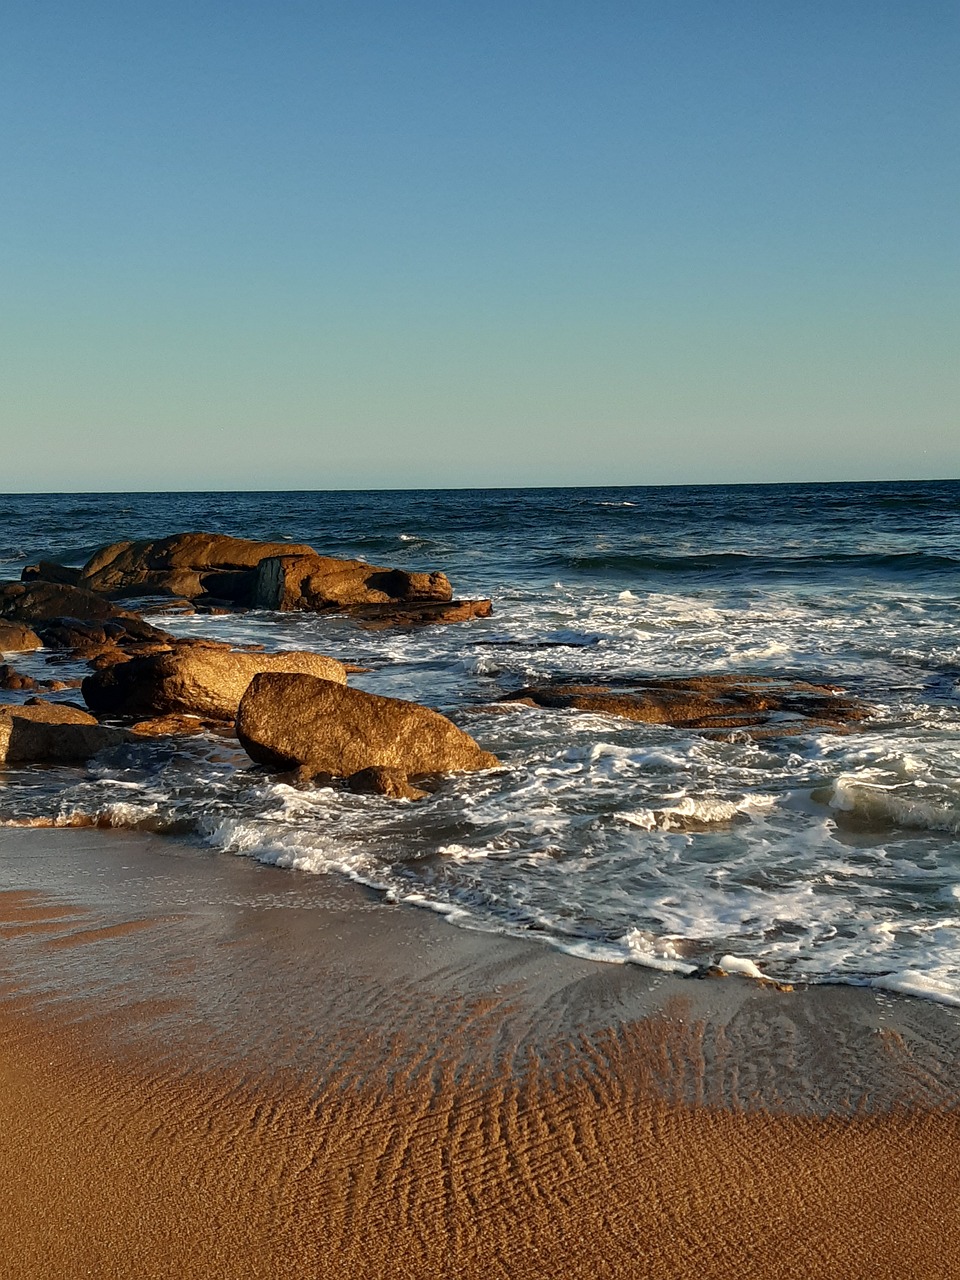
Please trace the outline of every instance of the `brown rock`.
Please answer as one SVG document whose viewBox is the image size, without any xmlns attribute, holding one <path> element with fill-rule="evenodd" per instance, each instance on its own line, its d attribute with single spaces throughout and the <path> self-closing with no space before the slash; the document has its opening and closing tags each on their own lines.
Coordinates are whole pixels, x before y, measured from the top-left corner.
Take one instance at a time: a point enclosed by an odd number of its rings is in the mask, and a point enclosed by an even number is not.
<svg viewBox="0 0 960 1280">
<path fill-rule="evenodd" d="M 265 557 L 294 554 L 313 555 L 313 549 L 303 544 L 271 543 L 199 532 L 179 534 L 156 540 L 118 542 L 98 550 L 82 568 L 80 584 L 88 589 L 113 595 L 154 593 L 193 597 L 202 595 L 206 589 L 202 580 L 212 571 L 237 571 L 254 569 Z M 215 591 L 210 594 L 226 594 L 233 598 L 233 592 Z M 220 584 L 221 588 L 228 584 L 225 578 Z"/>
<path fill-rule="evenodd" d="M 215 734 L 222 737 L 234 737 L 235 733 L 231 722 L 203 718 L 195 716 L 170 714 L 166 716 L 158 717 L 140 721 L 131 726 L 131 732 L 139 737 L 192 736 L 206 732 Z"/>
<path fill-rule="evenodd" d="M 83 681 L 82 692 L 87 705 L 100 714 L 147 717 L 177 713 L 192 713 L 217 719 L 232 719 L 251 680 L 261 672 L 288 672 L 321 676 L 328 681 L 345 681 L 346 675 L 339 663 L 320 654 L 296 651 L 267 654 L 191 645 L 177 647 L 171 651 L 104 667 Z"/>
<path fill-rule="evenodd" d="M 42 642 L 39 636 L 32 630 L 20 624 L 0 620 L 0 652 L 23 652 L 34 651 L 42 647 Z"/>
<path fill-rule="evenodd" d="M 302 764 L 314 774 L 346 777 L 374 766 L 400 770 L 404 775 L 478 770 L 497 766 L 497 758 L 479 747 L 473 739 L 440 714 L 415 703 L 375 695 L 309 676 L 262 674 L 254 679 L 240 703 L 236 726 L 240 742 L 254 760 L 274 768 L 289 769 Z"/>
<path fill-rule="evenodd" d="M 98 650 L 106 646 L 123 646 L 145 644 L 170 644 L 174 640 L 168 633 L 132 615 L 117 619 L 110 619 L 103 622 L 83 622 L 73 618 L 59 618 L 48 624 L 40 627 L 39 634 L 45 646 L 52 650 L 85 651 Z"/>
<path fill-rule="evenodd" d="M 668 725 L 679 728 L 723 732 L 742 730 L 753 736 L 781 736 L 803 732 L 819 727 L 841 732 L 870 715 L 869 708 L 857 700 L 843 695 L 836 687 L 772 677 L 721 675 L 682 679 L 655 678 L 604 685 L 560 684 L 528 687 L 506 696 L 504 702 L 555 709 L 570 709 L 617 716 L 636 721 Z"/>
<path fill-rule="evenodd" d="M 334 611 L 357 605 L 377 605 L 419 601 L 445 602 L 452 598 L 452 589 L 445 575 L 438 572 L 410 572 L 370 565 L 363 561 L 339 559 L 324 556 L 283 554 L 264 559 L 257 568 L 250 601 L 255 608 L 278 610 Z"/>
<path fill-rule="evenodd" d="M 85 760 L 105 749 L 127 740 L 128 735 L 121 731 L 100 726 L 91 715 L 69 706 L 35 700 L 31 705 L 0 707 L 0 764 L 39 762 L 76 762 Z"/>
<path fill-rule="evenodd" d="M 40 580 L 53 583 L 74 586 L 78 584 L 81 570 L 47 561 L 41 561 L 36 565 L 25 567 L 21 574 L 21 580 L 26 582 Z"/>
<path fill-rule="evenodd" d="M 488 599 L 478 600 L 455 600 L 445 603 L 362 605 L 350 607 L 349 614 L 358 620 L 361 627 L 370 630 L 380 630 L 396 627 L 411 627 L 459 622 L 492 615 L 492 602 Z"/>
<path fill-rule="evenodd" d="M 429 793 L 411 785 L 406 773 L 402 769 L 374 766 L 354 772 L 346 780 L 347 788 L 355 793 L 383 795 L 391 798 L 415 800 L 423 798 Z"/>
<path fill-rule="evenodd" d="M 30 676 L 19 672 L 8 664 L 0 664 L 0 689 L 11 691 L 36 690 L 39 686 L 38 681 Z"/>
<path fill-rule="evenodd" d="M 67 585 L 38 580 L 30 582 L 0 582 L 0 618 L 19 623 L 51 622 L 56 619 L 67 618 L 84 621 L 98 621 L 128 616 L 120 608 L 91 591 Z"/>
</svg>

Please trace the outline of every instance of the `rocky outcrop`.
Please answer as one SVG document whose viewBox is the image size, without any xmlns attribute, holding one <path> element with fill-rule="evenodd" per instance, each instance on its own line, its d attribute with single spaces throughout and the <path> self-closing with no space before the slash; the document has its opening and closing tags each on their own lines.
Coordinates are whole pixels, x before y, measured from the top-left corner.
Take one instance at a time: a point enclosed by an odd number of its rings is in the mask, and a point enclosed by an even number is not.
<svg viewBox="0 0 960 1280">
<path fill-rule="evenodd" d="M 192 598 L 208 595 L 247 604 L 252 571 L 264 558 L 290 554 L 314 555 L 313 549 L 306 545 L 251 540 L 201 532 L 176 534 L 162 539 L 118 542 L 97 550 L 80 572 L 80 585 L 90 590 L 114 596 L 158 594 Z"/>
<path fill-rule="evenodd" d="M 312 555 L 284 555 L 267 558 L 259 564 L 252 591 L 252 604 L 257 608 L 276 610 L 334 611 L 360 605 L 379 605 L 429 601 L 446 602 L 452 598 L 452 588 L 446 576 L 439 572 L 414 572 L 371 565 L 363 561 Z"/>
<path fill-rule="evenodd" d="M 241 700 L 236 726 L 240 743 L 255 761 L 277 769 L 304 768 L 314 775 L 345 778 L 371 768 L 397 770 L 406 776 L 486 769 L 496 766 L 499 761 L 444 716 L 419 704 L 376 695 L 307 676 L 263 674 L 255 678 Z"/>
<path fill-rule="evenodd" d="M 606 684 L 556 684 L 527 687 L 505 696 L 503 702 L 552 709 L 567 709 L 618 716 L 635 721 L 668 725 L 676 728 L 718 732 L 745 731 L 754 736 L 782 736 L 820 728 L 842 732 L 871 714 L 868 707 L 835 687 L 773 677 L 718 675 L 683 679 L 655 678 Z"/>
<path fill-rule="evenodd" d="M 68 705 L 35 700 L 25 706 L 0 706 L 0 764 L 13 764 L 34 762 L 71 763 L 84 761 L 101 751 L 126 741 L 129 735 L 121 731 L 99 725 L 93 716 Z"/>
<path fill-rule="evenodd" d="M 13 653 L 34 651 L 42 647 L 42 642 L 39 636 L 31 629 L 18 623 L 0 621 L 0 653 L 5 652 Z"/>
<path fill-rule="evenodd" d="M 74 618 L 60 618 L 40 627 L 40 636 L 45 646 L 53 651 L 68 651 L 75 656 L 90 656 L 110 648 L 148 645 L 152 646 L 173 644 L 174 640 L 170 634 L 135 616 L 131 615 L 101 623 L 80 621 Z"/>
<path fill-rule="evenodd" d="M 13 667 L 5 663 L 0 663 L 0 689 L 8 691 L 15 691 L 34 690 L 40 687 L 36 679 L 24 673 L 19 672 Z"/>
<path fill-rule="evenodd" d="M 125 611 L 92 591 L 62 584 L 38 580 L 29 582 L 0 582 L 0 619 L 30 625 L 40 622 L 50 622 L 62 618 L 84 621 L 99 621 L 129 617 Z"/>
<path fill-rule="evenodd" d="M 322 678 L 327 682 L 345 682 L 346 674 L 341 664 L 330 658 L 311 652 L 256 653 L 195 645 L 179 646 L 171 651 L 107 666 L 84 679 L 81 691 L 88 706 L 99 715 L 149 717 L 186 713 L 231 721 L 252 678 L 263 672 L 297 673 Z"/>
</svg>

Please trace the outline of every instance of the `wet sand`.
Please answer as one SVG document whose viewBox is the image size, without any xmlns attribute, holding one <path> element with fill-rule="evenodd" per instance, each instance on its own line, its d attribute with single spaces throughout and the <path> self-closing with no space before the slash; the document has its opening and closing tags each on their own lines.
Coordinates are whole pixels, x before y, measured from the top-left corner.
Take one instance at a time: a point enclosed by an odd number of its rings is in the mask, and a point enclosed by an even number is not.
<svg viewBox="0 0 960 1280">
<path fill-rule="evenodd" d="M 0 1275 L 14 1277 L 693 1277 L 948 1277 L 960 1274 L 960 1122 L 955 1109 L 960 1022 L 955 1010 L 880 993 L 832 987 L 783 994 L 739 980 L 695 982 L 570 958 L 544 946 L 458 930 L 427 913 L 400 909 L 341 881 L 285 872 L 155 839 L 102 832 L 1 830 L 0 835 L 0 1169 Z"/>
</svg>

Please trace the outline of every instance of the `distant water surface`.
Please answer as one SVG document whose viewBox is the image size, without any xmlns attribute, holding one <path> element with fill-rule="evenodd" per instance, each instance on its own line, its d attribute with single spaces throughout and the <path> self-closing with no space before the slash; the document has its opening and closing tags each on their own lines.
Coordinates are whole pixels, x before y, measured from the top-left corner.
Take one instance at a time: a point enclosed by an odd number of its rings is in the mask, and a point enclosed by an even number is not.
<svg viewBox="0 0 960 1280">
<path fill-rule="evenodd" d="M 492 595 L 496 614 L 488 620 L 410 632 L 365 632 L 344 619 L 260 613 L 163 621 L 175 632 L 329 652 L 373 668 L 354 682 L 369 690 L 423 701 L 451 715 L 505 762 L 503 771 L 449 780 L 435 797 L 416 805 L 277 784 L 236 749 L 212 743 L 144 743 L 83 770 L 11 769 L 0 780 L 0 818 L 104 813 L 117 823 L 184 830 L 208 848 L 308 870 L 339 872 L 472 927 L 535 936 L 596 959 L 681 970 L 731 953 L 781 979 L 870 984 L 960 1002 L 960 481 L 886 484 L 387 492 L 10 495 L 0 500 L 0 578 L 43 556 L 78 565 L 103 543 L 193 529 L 310 543 L 323 553 L 448 572 L 459 596 Z M 561 711 L 489 716 L 470 712 L 523 683 L 556 676 L 586 677 L 769 671 L 841 684 L 877 708 L 863 733 L 753 741 L 740 733 L 720 742 L 664 727 Z M 19 664 L 49 677 L 42 654 Z"/>
</svg>

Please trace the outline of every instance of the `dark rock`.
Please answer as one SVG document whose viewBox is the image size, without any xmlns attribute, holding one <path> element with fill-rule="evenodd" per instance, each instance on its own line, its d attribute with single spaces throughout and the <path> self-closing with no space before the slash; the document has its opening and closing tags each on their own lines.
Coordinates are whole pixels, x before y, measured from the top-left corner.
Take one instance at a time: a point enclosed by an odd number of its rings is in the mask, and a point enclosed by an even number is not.
<svg viewBox="0 0 960 1280">
<path fill-rule="evenodd" d="M 242 745 L 255 761 L 281 770 L 303 765 L 313 773 L 345 778 L 371 767 L 386 767 L 410 775 L 480 770 L 497 766 L 498 758 L 480 748 L 474 740 L 439 713 L 412 702 L 379 696 L 307 676 L 267 674 L 256 676 L 240 702 L 236 729 Z"/>
<path fill-rule="evenodd" d="M 346 787 L 353 792 L 361 794 L 375 794 L 397 799 L 417 800 L 426 797 L 427 792 L 411 785 L 406 773 L 401 769 L 378 766 L 374 766 L 357 771 L 346 778 Z"/>
<path fill-rule="evenodd" d="M 335 611 L 358 605 L 377 605 L 427 601 L 446 602 L 452 598 L 452 589 L 445 575 L 438 572 L 413 572 L 370 565 L 363 561 L 333 558 L 324 556 L 281 554 L 262 560 L 256 572 L 251 597 L 252 607 L 273 610 Z"/>
<path fill-rule="evenodd" d="M 200 532 L 178 534 L 154 540 L 120 542 L 99 549 L 82 568 L 80 583 L 88 589 L 114 595 L 154 593 L 193 598 L 205 594 L 204 578 L 217 576 L 210 571 L 238 571 L 254 569 L 266 557 L 295 554 L 314 555 L 313 549 L 303 544 L 271 543 Z M 232 595 L 232 591 L 217 590 L 214 594 Z M 227 585 L 228 575 L 219 584 L 221 588 Z"/>
<path fill-rule="evenodd" d="M 99 714 L 146 717 L 184 713 L 231 720 L 250 681 L 261 672 L 290 672 L 321 676 L 327 681 L 345 681 L 346 675 L 339 663 L 322 655 L 308 652 L 253 653 L 203 645 L 189 645 L 155 655 L 103 667 L 83 681 L 82 692 L 87 705 Z"/>
<path fill-rule="evenodd" d="M 651 678 L 606 685 L 560 684 L 527 687 L 504 697 L 504 702 L 553 709 L 569 709 L 617 716 L 636 721 L 668 725 L 678 728 L 717 732 L 744 731 L 753 736 L 783 736 L 821 728 L 844 732 L 870 715 L 870 709 L 857 699 L 842 695 L 837 687 L 764 676 L 718 675 L 686 678 Z"/>
<path fill-rule="evenodd" d="M 47 561 L 41 561 L 36 565 L 25 567 L 21 574 L 21 580 L 26 582 L 39 580 L 57 584 L 77 586 L 82 570 Z"/>
<path fill-rule="evenodd" d="M 0 689 L 11 691 L 36 690 L 39 686 L 38 681 L 30 676 L 19 672 L 8 664 L 0 664 Z"/>
<path fill-rule="evenodd" d="M 35 700 L 29 705 L 0 707 L 0 764 L 39 762 L 77 762 L 85 760 L 105 749 L 123 743 L 129 736 L 122 731 L 100 726 L 93 716 L 63 703 L 46 703 Z"/>
<path fill-rule="evenodd" d="M 51 622 L 56 619 L 67 618 L 83 621 L 98 621 L 127 617 L 123 610 L 94 592 L 68 585 L 37 580 L 32 582 L 0 582 L 0 618 L 19 623 Z"/>
<path fill-rule="evenodd" d="M 130 615 L 100 623 L 94 622 L 85 622 L 75 618 L 58 618 L 39 628 L 39 634 L 45 646 L 51 650 L 88 651 L 106 646 L 124 646 L 141 644 L 166 645 L 173 643 L 173 636 L 135 616 Z"/>
<path fill-rule="evenodd" d="M 42 647 L 42 642 L 39 636 L 31 629 L 19 624 L 0 620 L 0 653 L 7 652 L 25 652 L 34 651 Z"/>
</svg>

